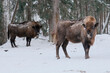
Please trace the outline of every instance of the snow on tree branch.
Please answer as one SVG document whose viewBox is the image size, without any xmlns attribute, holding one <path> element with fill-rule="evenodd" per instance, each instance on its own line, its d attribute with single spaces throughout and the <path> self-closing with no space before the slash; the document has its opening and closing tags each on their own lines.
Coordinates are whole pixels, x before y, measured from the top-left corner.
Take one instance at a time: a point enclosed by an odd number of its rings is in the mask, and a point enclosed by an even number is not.
<svg viewBox="0 0 110 73">
<path fill-rule="evenodd" d="M 106 5 L 109 10 L 110 8 L 110 4 L 108 4 L 101 0 L 98 0 L 99 3 L 100 1 L 100 3 L 105 5 L 105 7 Z"/>
<path fill-rule="evenodd" d="M 109 12 L 106 18 L 105 24 L 104 22 L 103 25 L 102 33 L 104 33 L 104 31 L 107 25 L 108 19 L 109 21 L 110 12 Z"/>
</svg>

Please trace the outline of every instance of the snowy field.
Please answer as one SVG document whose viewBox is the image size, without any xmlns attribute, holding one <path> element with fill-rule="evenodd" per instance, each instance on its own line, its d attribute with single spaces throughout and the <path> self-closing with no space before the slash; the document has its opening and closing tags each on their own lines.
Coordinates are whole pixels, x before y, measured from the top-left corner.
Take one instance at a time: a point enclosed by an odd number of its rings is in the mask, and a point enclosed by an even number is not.
<svg viewBox="0 0 110 73">
<path fill-rule="evenodd" d="M 1 46 L 0 47 L 0 73 L 110 73 L 110 35 L 102 34 L 104 35 L 97 35 L 96 38 L 94 45 L 91 47 L 90 52 L 90 59 L 85 59 L 84 56 L 84 50 L 81 43 L 77 44 L 69 43 L 68 47 L 67 48 L 68 53 L 71 58 L 70 59 L 66 58 L 65 57 L 63 52 L 61 48 L 60 49 L 60 58 L 61 59 L 57 60 L 55 55 L 56 55 L 55 45 L 51 44 L 53 43 L 48 42 L 48 37 L 44 37 L 40 36 L 39 39 L 34 39 L 31 41 L 31 45 L 30 47 L 26 47 L 25 44 L 26 43 L 24 39 L 23 41 L 23 38 L 17 38 L 16 40 L 16 44 L 19 46 L 16 48 L 12 48 L 9 41 L 5 44 Z"/>
</svg>

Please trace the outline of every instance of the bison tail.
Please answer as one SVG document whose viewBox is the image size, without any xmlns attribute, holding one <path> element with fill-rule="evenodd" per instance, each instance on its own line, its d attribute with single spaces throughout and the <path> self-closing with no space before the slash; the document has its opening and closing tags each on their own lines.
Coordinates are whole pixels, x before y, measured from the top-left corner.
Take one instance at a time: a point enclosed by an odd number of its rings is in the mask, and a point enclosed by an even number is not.
<svg viewBox="0 0 110 73">
<path fill-rule="evenodd" d="M 58 35 L 54 34 L 53 39 L 54 44 L 56 44 L 57 39 L 56 36 Z"/>
<path fill-rule="evenodd" d="M 10 38 L 9 29 L 8 31 L 8 40 Z"/>
<path fill-rule="evenodd" d="M 52 41 L 55 45 L 56 44 L 57 36 L 55 31 L 54 31 L 52 32 L 51 33 L 52 37 Z"/>
</svg>

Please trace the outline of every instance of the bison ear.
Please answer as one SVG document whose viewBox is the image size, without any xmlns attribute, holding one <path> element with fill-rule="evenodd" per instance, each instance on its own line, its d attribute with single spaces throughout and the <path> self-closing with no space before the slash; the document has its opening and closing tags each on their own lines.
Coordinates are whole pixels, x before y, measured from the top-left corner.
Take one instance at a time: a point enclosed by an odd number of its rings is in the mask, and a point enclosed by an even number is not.
<svg viewBox="0 0 110 73">
<path fill-rule="evenodd" d="M 86 28 L 85 24 L 82 24 L 84 28 Z"/>
<path fill-rule="evenodd" d="M 95 29 L 97 27 L 99 23 L 96 23 L 95 25 Z"/>
</svg>

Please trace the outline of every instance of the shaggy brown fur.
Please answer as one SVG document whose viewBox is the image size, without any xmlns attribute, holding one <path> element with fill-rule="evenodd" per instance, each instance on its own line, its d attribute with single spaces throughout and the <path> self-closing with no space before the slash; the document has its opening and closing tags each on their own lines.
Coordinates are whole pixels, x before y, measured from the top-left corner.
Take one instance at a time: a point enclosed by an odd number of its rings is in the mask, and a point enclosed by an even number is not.
<svg viewBox="0 0 110 73">
<path fill-rule="evenodd" d="M 13 47 L 17 47 L 15 43 L 15 40 L 16 36 L 21 37 L 26 37 L 27 44 L 25 45 L 30 46 L 31 38 L 33 38 L 39 34 L 39 29 L 40 31 L 41 26 L 38 22 L 30 21 L 26 21 L 28 22 L 24 22 L 19 24 L 20 23 L 16 24 L 9 24 L 8 27 L 8 38 L 10 38 L 11 46 Z"/>
<path fill-rule="evenodd" d="M 72 25 L 78 21 L 76 20 L 63 20 L 58 22 L 58 24 L 59 22 L 58 27 L 59 25 L 60 24 L 63 28 L 68 27 Z M 52 41 L 55 45 L 56 43 L 56 31 L 54 29 L 51 33 L 53 41 L 52 39 Z"/>
<path fill-rule="evenodd" d="M 66 48 L 68 44 L 69 40 L 70 41 L 74 43 L 77 43 L 82 42 L 85 52 L 85 57 L 86 59 L 89 58 L 89 50 L 91 45 L 93 45 L 95 39 L 96 33 L 96 29 L 98 25 L 98 23 L 96 23 L 96 19 L 95 18 L 91 16 L 87 16 L 84 20 L 80 21 L 78 21 L 73 25 L 72 25 L 68 23 L 63 23 L 61 22 L 58 24 L 56 36 L 56 55 L 57 59 L 61 58 L 59 56 L 59 48 L 61 44 L 66 57 L 69 58 L 70 58 L 66 50 Z"/>
</svg>

